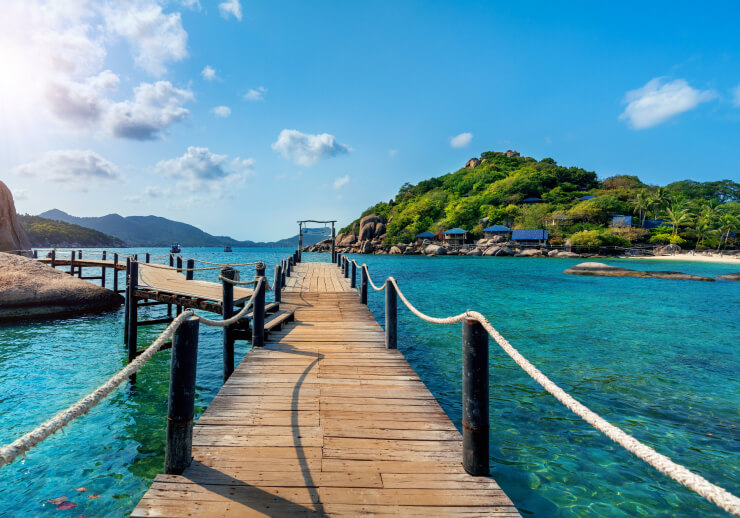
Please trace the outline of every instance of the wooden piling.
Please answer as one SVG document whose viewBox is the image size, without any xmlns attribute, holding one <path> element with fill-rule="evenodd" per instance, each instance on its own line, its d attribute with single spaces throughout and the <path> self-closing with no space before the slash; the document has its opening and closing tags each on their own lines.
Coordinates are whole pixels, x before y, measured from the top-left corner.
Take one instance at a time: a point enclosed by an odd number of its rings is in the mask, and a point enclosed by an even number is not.
<svg viewBox="0 0 740 518">
<path fill-rule="evenodd" d="M 274 296 L 274 302 L 281 302 L 282 280 L 282 276 L 281 269 L 280 265 L 276 265 L 275 270 L 273 286 Z"/>
<path fill-rule="evenodd" d="M 462 323 L 462 363 L 463 367 L 462 394 L 463 464 L 465 471 L 474 476 L 489 476 L 489 426 L 488 361 L 488 334 L 481 324 L 475 320 L 465 319 Z"/>
<path fill-rule="evenodd" d="M 113 264 L 113 291 L 117 293 L 118 291 L 118 267 L 117 269 L 119 259 L 118 254 L 119 253 L 114 253 Z"/>
<path fill-rule="evenodd" d="M 74 271 L 74 265 L 75 261 L 76 253 L 75 251 L 71 251 L 71 255 L 70 266 L 69 274 L 73 276 L 74 276 L 75 269 Z"/>
<path fill-rule="evenodd" d="M 335 244 L 336 238 L 334 222 L 332 222 L 332 238 L 331 245 L 332 263 L 335 259 L 336 253 L 336 242 Z"/>
<path fill-rule="evenodd" d="M 138 261 L 131 261 L 129 267 L 129 273 L 128 277 L 126 298 L 128 310 L 127 340 L 128 358 L 129 363 L 135 359 L 137 354 L 137 338 L 138 328 L 137 324 L 138 318 L 138 302 L 135 293 L 138 280 Z M 136 375 L 131 375 L 131 381 L 136 381 Z"/>
<path fill-rule="evenodd" d="M 194 259 L 188 259 L 186 263 L 186 269 L 187 267 L 186 276 L 186 280 L 193 280 L 194 276 Z"/>
<path fill-rule="evenodd" d="M 33 257 L 34 259 L 38 259 L 38 250 L 33 250 Z"/>
<path fill-rule="evenodd" d="M 167 313 L 168 317 L 172 317 L 172 304 L 168 304 L 167 307 Z M 169 265 L 170 267 L 174 267 L 174 261 L 173 256 L 170 252 L 169 259 Z"/>
<path fill-rule="evenodd" d="M 252 308 L 253 316 L 252 347 L 263 347 L 265 342 L 264 335 L 265 303 L 265 283 L 259 283 L 258 283 L 252 296 L 254 300 Z M 260 277 L 256 275 L 255 280 L 259 281 Z"/>
<path fill-rule="evenodd" d="M 82 278 L 83 272 L 82 266 L 81 263 L 78 266 L 78 271 L 77 269 L 78 274 L 78 278 Z M 83 257 L 83 255 L 82 250 L 79 250 L 78 253 L 78 257 L 79 261 L 82 261 Z"/>
<path fill-rule="evenodd" d="M 51 268 L 55 268 L 56 264 L 56 251 L 54 248 L 51 252 L 51 263 L 50 261 Z"/>
<path fill-rule="evenodd" d="M 222 370 L 223 380 L 224 384 L 234 371 L 234 340 L 231 325 L 223 328 L 222 332 L 223 336 L 223 344 L 222 348 L 223 352 Z M 234 315 L 234 310 L 233 285 L 225 280 L 222 280 L 222 319 L 228 319 Z M 228 279 L 235 280 L 237 271 L 227 267 L 220 270 L 220 274 L 223 279 Z"/>
<path fill-rule="evenodd" d="M 193 316 L 182 322 L 173 335 L 166 437 L 165 466 L 165 473 L 179 475 L 190 465 L 192 458 L 192 432 L 194 413 L 195 385 L 196 377 L 199 321 L 197 317 Z"/>
<path fill-rule="evenodd" d="M 125 287 L 124 291 L 125 295 L 124 310 L 124 345 L 128 344 L 129 315 L 129 304 L 130 302 L 128 285 L 130 272 L 131 258 L 127 256 L 126 260 L 125 283 Z"/>
<path fill-rule="evenodd" d="M 298 252 L 298 257 L 299 263 L 302 258 L 303 239 L 302 232 L 302 222 L 299 222 L 299 231 Z"/>
<path fill-rule="evenodd" d="M 395 285 L 388 279 L 386 279 L 385 284 L 385 344 L 387 349 L 397 349 L 397 295 Z"/>
<path fill-rule="evenodd" d="M 353 260 L 351 263 L 351 274 L 350 278 L 351 280 L 350 285 L 352 289 L 356 288 L 356 264 Z"/>
<path fill-rule="evenodd" d="M 182 264 L 182 259 L 178 254 L 176 261 L 176 265 L 177 271 L 178 273 L 182 273 L 183 263 Z M 176 307 L 176 314 L 179 315 L 182 311 L 182 306 L 178 305 Z"/>
<path fill-rule="evenodd" d="M 364 264 L 361 267 L 361 272 L 360 295 L 360 299 L 361 303 L 367 305 L 368 276 L 367 272 L 367 268 Z"/>
</svg>

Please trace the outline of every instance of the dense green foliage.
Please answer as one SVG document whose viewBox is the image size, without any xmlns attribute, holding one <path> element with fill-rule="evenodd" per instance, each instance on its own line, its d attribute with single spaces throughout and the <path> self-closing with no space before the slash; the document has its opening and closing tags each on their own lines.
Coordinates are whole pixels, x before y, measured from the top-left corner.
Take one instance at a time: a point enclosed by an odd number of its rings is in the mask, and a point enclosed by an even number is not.
<svg viewBox="0 0 740 518">
<path fill-rule="evenodd" d="M 553 245 L 572 237 L 590 246 L 625 246 L 634 241 L 676 242 L 680 239 L 694 246 L 716 246 L 733 242 L 732 233 L 740 230 L 740 184 L 729 180 L 710 182 L 682 181 L 659 187 L 646 185 L 635 176 L 619 175 L 599 181 L 596 173 L 579 168 L 559 166 L 552 158 L 508 157 L 498 152 L 484 152 L 478 166 L 422 181 L 415 185 L 405 183 L 392 201 L 379 203 L 363 212 L 361 216 L 377 214 L 388 219 L 386 243 L 410 242 L 418 232 L 429 231 L 436 232 L 455 227 L 463 228 L 475 237 L 480 236 L 485 225 L 502 224 L 514 228 L 548 228 Z M 614 215 L 634 215 L 634 227 L 641 227 L 646 218 L 668 220 L 668 238 L 650 239 L 656 235 L 666 235 L 666 229 L 662 228 L 649 232 L 638 229 L 614 229 L 614 233 L 607 231 Z M 346 232 L 358 230 L 359 219 L 341 230 Z M 542 202 L 528 204 L 523 201 L 531 197 L 541 198 Z M 579 201 L 585 194 L 597 197 L 589 200 Z"/>
<path fill-rule="evenodd" d="M 88 247 L 95 247 L 102 246 L 117 247 L 124 246 L 123 242 L 119 239 L 94 230 L 77 225 L 48 219 L 39 216 L 19 215 L 18 219 L 29 236 L 32 246 L 37 247 L 71 246 Z"/>
</svg>

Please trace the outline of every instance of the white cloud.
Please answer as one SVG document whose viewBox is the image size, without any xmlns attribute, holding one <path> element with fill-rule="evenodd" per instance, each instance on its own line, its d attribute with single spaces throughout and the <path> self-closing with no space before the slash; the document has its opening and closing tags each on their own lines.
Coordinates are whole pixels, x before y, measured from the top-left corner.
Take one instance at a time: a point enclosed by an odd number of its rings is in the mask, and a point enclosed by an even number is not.
<svg viewBox="0 0 740 518">
<path fill-rule="evenodd" d="M 105 95 L 117 89 L 119 81 L 119 77 L 108 69 L 95 76 L 91 76 L 80 82 L 69 80 L 50 81 L 46 88 L 46 99 L 53 114 L 61 120 L 75 124 L 86 125 L 97 122 L 102 118 L 109 105 Z"/>
<path fill-rule="evenodd" d="M 734 88 L 732 92 L 733 92 L 733 103 L 736 107 L 740 107 L 740 84 Z"/>
<path fill-rule="evenodd" d="M 89 181 L 104 181 L 119 180 L 120 176 L 117 167 L 94 152 L 89 150 L 59 150 L 45 153 L 42 158 L 34 162 L 20 165 L 13 169 L 13 173 L 22 176 L 28 176 L 58 182 L 64 182 L 85 183 Z"/>
<path fill-rule="evenodd" d="M 252 101 L 260 101 L 264 100 L 264 96 L 267 92 L 267 88 L 260 86 L 255 89 L 251 89 L 243 96 L 245 100 Z"/>
<path fill-rule="evenodd" d="M 104 11 L 105 22 L 109 31 L 125 38 L 133 49 L 135 63 L 151 74 L 159 76 L 166 72 L 166 63 L 174 61 L 179 61 L 187 57 L 187 33 L 183 27 L 180 13 L 164 13 L 161 6 L 156 2 L 149 0 L 139 0 L 131 2 L 123 2 L 109 5 Z"/>
<path fill-rule="evenodd" d="M 224 19 L 228 19 L 230 15 L 233 15 L 237 20 L 242 21 L 242 9 L 239 0 L 226 0 L 218 5 L 219 11 Z"/>
<path fill-rule="evenodd" d="M 391 158 L 395 158 L 398 154 L 399 150 L 397 149 L 389 149 L 388 152 L 389 157 Z"/>
<path fill-rule="evenodd" d="M 310 166 L 321 160 L 350 152 L 351 148 L 344 144 L 338 143 L 333 135 L 327 134 L 305 134 L 295 130 L 284 129 L 280 133 L 276 142 L 272 144 L 273 150 L 280 152 L 284 158 L 292 160 L 299 165 Z"/>
<path fill-rule="evenodd" d="M 232 111 L 229 107 L 225 106 L 217 106 L 212 109 L 211 112 L 215 115 L 219 117 L 226 118 L 230 116 Z"/>
<path fill-rule="evenodd" d="M 461 148 L 466 147 L 472 142 L 473 134 L 468 132 L 464 132 L 450 139 L 450 143 L 451 147 L 457 148 Z"/>
<path fill-rule="evenodd" d="M 194 97 L 191 91 L 175 88 L 169 81 L 159 81 L 153 84 L 143 83 L 134 89 L 134 99 L 112 104 L 108 110 L 105 122 L 107 128 L 110 133 L 117 137 L 139 140 L 150 140 L 161 138 L 163 132 L 171 125 L 184 119 L 189 116 L 189 111 L 181 105 L 188 101 L 192 101 Z"/>
<path fill-rule="evenodd" d="M 206 80 L 209 81 L 216 79 L 216 71 L 211 66 L 207 65 L 208 66 L 205 66 L 201 72 L 201 76 Z"/>
<path fill-rule="evenodd" d="M 660 124 L 677 115 L 697 107 L 701 103 L 712 99 L 716 96 L 711 90 L 703 91 L 692 88 L 683 78 L 663 83 L 661 78 L 654 78 L 644 86 L 626 93 L 623 102 L 627 105 L 623 113 L 619 116 L 620 120 L 627 120 L 634 129 L 644 129 Z"/>
<path fill-rule="evenodd" d="M 169 196 L 171 190 L 167 189 L 163 189 L 157 186 L 147 186 L 144 190 L 144 195 L 145 195 L 151 198 L 160 198 L 165 196 Z"/>
<path fill-rule="evenodd" d="M 202 7 L 199 0 L 181 0 L 181 4 L 185 7 L 192 10 L 200 11 Z"/>
<path fill-rule="evenodd" d="M 14 201 L 27 200 L 29 197 L 28 191 L 25 189 L 15 189 L 12 191 L 13 195 Z"/>
<path fill-rule="evenodd" d="M 254 174 L 253 166 L 255 161 L 251 158 L 243 159 L 238 157 L 228 162 L 228 155 L 214 154 L 207 148 L 190 146 L 182 157 L 157 162 L 155 169 L 157 173 L 181 180 L 176 185 L 181 189 L 200 194 L 208 193 L 220 198 L 228 195 L 234 187 L 240 185 L 250 176 Z"/>
<path fill-rule="evenodd" d="M 340 189 L 345 186 L 349 183 L 349 175 L 345 175 L 344 177 L 340 177 L 335 179 L 333 183 L 333 188 L 336 189 Z"/>
</svg>

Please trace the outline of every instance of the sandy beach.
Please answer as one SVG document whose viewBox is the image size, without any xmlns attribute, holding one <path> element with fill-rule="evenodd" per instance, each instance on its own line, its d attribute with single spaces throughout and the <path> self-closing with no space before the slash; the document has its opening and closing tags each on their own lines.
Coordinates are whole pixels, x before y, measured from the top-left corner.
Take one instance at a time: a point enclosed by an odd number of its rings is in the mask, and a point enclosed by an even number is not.
<svg viewBox="0 0 740 518">
<path fill-rule="evenodd" d="M 700 262 L 734 264 L 740 267 L 740 255 L 730 256 L 726 255 L 722 256 L 718 255 L 705 255 L 699 254 L 695 255 L 687 254 L 675 254 L 677 255 L 657 256 L 623 257 L 627 259 L 644 260 L 656 260 L 677 261 Z"/>
</svg>

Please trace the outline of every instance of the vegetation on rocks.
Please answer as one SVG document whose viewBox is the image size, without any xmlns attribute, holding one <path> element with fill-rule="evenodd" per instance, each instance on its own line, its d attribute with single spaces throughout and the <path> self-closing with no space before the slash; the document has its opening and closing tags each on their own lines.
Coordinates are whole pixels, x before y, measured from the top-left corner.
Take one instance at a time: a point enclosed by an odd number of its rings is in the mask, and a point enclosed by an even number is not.
<svg viewBox="0 0 740 518">
<path fill-rule="evenodd" d="M 472 161 L 456 172 L 422 181 L 415 185 L 406 182 L 392 200 L 374 205 L 340 232 L 358 234 L 362 217 L 375 214 L 387 222 L 383 239 L 385 243 L 409 243 L 418 232 L 437 232 L 456 227 L 464 228 L 474 238 L 479 238 L 487 225 L 501 224 L 514 228 L 547 228 L 552 244 L 562 244 L 568 239 L 597 246 L 625 246 L 635 242 L 674 243 L 698 248 L 725 247 L 737 240 L 733 233 L 740 231 L 740 184 L 730 180 L 707 182 L 683 180 L 662 187 L 647 185 L 635 176 L 621 175 L 599 180 L 596 173 L 581 168 L 560 166 L 551 157 L 539 160 L 496 152 L 484 152 L 479 161 Z M 614 215 L 634 216 L 633 228 L 610 228 Z M 641 229 L 646 219 L 665 219 L 663 226 L 649 231 Z M 526 198 L 540 198 L 540 202 L 526 203 Z M 588 194 L 595 198 L 578 200 Z"/>
</svg>

